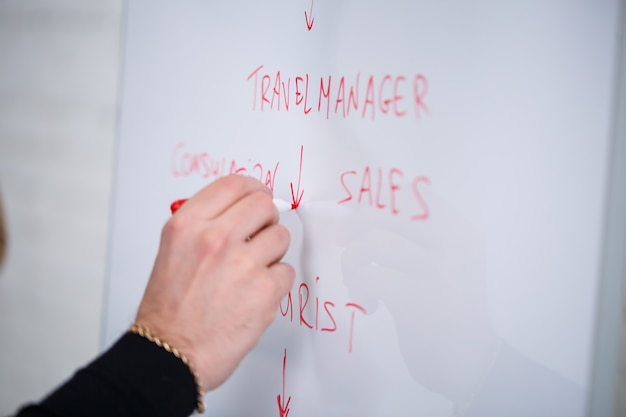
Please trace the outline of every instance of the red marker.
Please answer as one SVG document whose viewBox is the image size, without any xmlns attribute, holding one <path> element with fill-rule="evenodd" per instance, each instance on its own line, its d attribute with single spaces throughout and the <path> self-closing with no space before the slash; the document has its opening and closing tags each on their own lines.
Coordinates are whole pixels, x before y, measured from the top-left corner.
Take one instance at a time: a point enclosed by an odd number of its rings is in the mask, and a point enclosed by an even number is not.
<svg viewBox="0 0 626 417">
<path fill-rule="evenodd" d="M 171 213 L 173 214 L 188 200 L 186 199 L 180 199 L 175 201 L 170 205 Z"/>
<path fill-rule="evenodd" d="M 276 198 L 274 197 L 273 202 L 280 214 L 281 213 L 292 209 L 292 205 L 286 201 Z M 173 214 L 189 199 L 180 199 L 175 201 L 170 205 L 171 213 Z"/>
</svg>

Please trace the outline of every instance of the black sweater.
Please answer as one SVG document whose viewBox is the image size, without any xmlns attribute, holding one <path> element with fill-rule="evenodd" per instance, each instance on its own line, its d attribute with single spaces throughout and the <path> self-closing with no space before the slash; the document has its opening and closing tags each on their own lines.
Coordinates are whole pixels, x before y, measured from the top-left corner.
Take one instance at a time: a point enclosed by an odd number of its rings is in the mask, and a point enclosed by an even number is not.
<svg viewBox="0 0 626 417">
<path fill-rule="evenodd" d="M 106 417 L 139 417 L 143 416 L 186 417 L 190 415 L 196 406 L 197 392 L 193 376 L 187 366 L 172 354 L 137 334 L 128 333 L 123 336 L 107 351 L 87 366 L 79 371 L 69 380 L 38 404 L 30 405 L 21 410 L 16 417 Z"/>
</svg>

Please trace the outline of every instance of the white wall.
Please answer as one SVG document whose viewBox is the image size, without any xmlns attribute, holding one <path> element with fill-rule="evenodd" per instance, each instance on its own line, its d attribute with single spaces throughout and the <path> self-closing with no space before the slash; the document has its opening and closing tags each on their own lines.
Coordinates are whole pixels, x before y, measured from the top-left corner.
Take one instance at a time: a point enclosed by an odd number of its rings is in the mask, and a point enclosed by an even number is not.
<svg viewBox="0 0 626 417">
<path fill-rule="evenodd" d="M 2 0 L 0 4 L 0 191 L 9 233 L 9 252 L 0 276 L 0 415 L 11 413 L 27 401 L 38 399 L 98 353 L 106 262 L 106 242 L 115 134 L 120 26 L 122 1 L 74 0 Z M 626 415 L 626 351 L 622 348 L 621 377 L 618 415 Z M 626 345 L 626 326 L 622 344 Z"/>
<path fill-rule="evenodd" d="M 121 1 L 75 0 L 5 0 L 0 3 L 0 192 L 6 217 L 9 239 L 8 257 L 0 275 L 0 415 L 6 415 L 25 402 L 39 399 L 97 353 L 99 346 L 102 298 L 106 261 L 106 242 L 115 130 Z"/>
</svg>

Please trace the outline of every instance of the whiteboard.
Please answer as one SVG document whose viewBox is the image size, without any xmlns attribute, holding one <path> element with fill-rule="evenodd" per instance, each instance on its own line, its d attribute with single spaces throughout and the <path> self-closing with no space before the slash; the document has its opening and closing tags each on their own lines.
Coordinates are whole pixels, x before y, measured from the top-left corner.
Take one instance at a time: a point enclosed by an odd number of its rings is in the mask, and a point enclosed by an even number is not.
<svg viewBox="0 0 626 417">
<path fill-rule="evenodd" d="M 270 328 L 227 383 L 207 396 L 208 415 L 231 416 L 582 416 L 588 407 L 600 276 L 617 57 L 618 1 L 390 1 L 270 0 L 262 2 L 158 1 L 129 1 L 126 6 L 119 122 L 103 346 L 110 346 L 132 322 L 157 251 L 161 228 L 169 215 L 169 204 L 232 172 L 261 178 L 279 198 L 297 203 L 298 209 L 281 214 L 281 222 L 291 231 L 292 243 L 286 258 L 296 269 L 296 280 Z"/>
</svg>

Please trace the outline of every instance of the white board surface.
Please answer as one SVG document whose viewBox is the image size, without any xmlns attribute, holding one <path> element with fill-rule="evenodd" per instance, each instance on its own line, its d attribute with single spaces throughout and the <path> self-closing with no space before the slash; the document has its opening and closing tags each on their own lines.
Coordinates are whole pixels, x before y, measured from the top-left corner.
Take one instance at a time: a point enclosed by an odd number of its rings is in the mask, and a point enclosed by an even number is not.
<svg viewBox="0 0 626 417">
<path fill-rule="evenodd" d="M 300 203 L 296 210 L 281 214 L 281 222 L 291 230 L 293 243 L 286 258 L 297 268 L 296 283 L 278 312 L 276 321 L 227 383 L 207 396 L 208 415 L 223 416 L 543 416 L 581 416 L 587 408 L 601 258 L 616 60 L 617 0 L 472 2 L 271 0 L 263 2 L 128 1 L 126 12 L 119 134 L 113 208 L 104 347 L 114 342 L 132 321 L 156 254 L 161 227 L 168 218 L 170 202 L 188 196 L 216 178 L 234 171 L 263 179 L 279 198 Z"/>
</svg>

